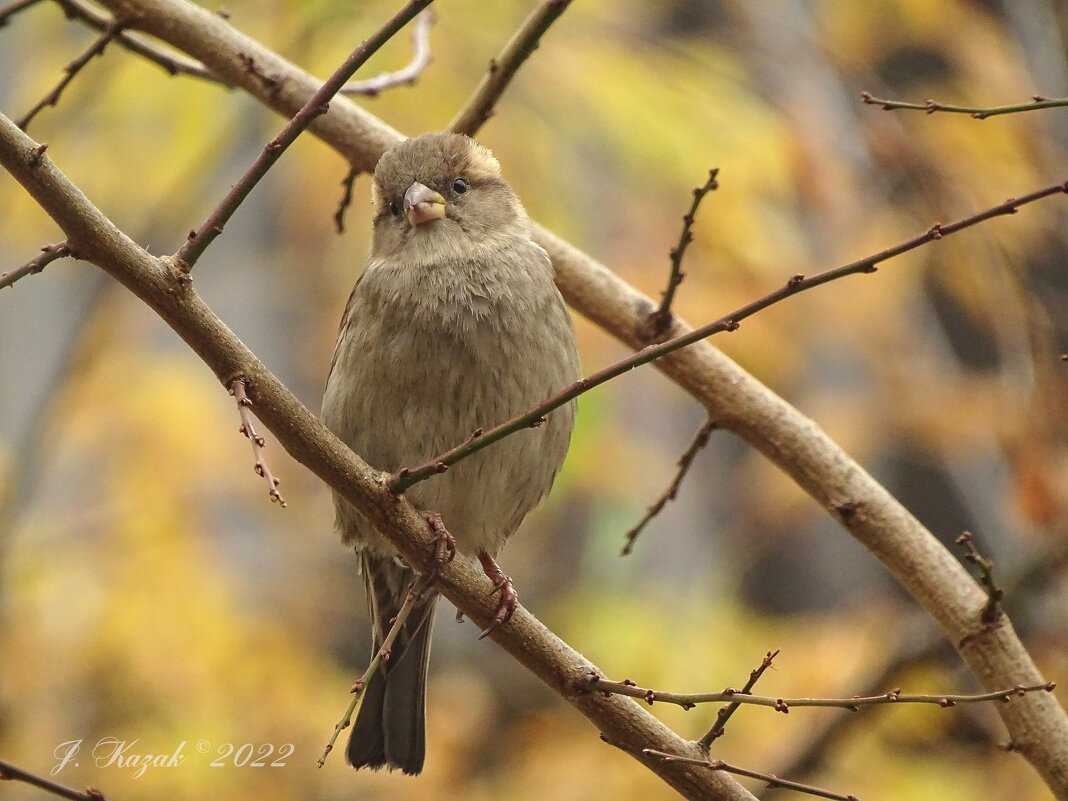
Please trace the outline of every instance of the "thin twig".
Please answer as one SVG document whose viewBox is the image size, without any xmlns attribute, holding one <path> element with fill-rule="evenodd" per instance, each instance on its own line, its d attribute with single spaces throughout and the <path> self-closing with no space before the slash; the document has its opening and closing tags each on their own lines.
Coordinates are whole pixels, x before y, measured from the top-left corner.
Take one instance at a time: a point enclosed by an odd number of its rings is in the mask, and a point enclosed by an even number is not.
<svg viewBox="0 0 1068 801">
<path fill-rule="evenodd" d="M 0 761 L 0 781 L 19 781 L 44 790 L 56 796 L 74 801 L 107 801 L 104 795 L 95 789 L 90 788 L 83 792 L 68 787 L 20 769 L 9 763 Z"/>
<path fill-rule="evenodd" d="M 172 76 L 184 75 L 223 85 L 232 89 L 232 84 L 222 80 L 200 62 L 172 53 L 141 37 L 134 33 L 123 31 L 116 36 L 116 42 L 126 49 L 158 65 Z M 112 21 L 112 17 L 76 0 L 56 0 L 68 17 L 77 19 L 101 31 L 105 30 Z"/>
<path fill-rule="evenodd" d="M 939 112 L 967 114 L 976 119 L 984 119 L 993 116 L 1024 112 L 1040 109 L 1068 106 L 1068 98 L 1047 98 L 1039 95 L 1033 96 L 1032 101 L 1027 103 L 990 107 L 979 107 L 944 104 L 927 98 L 923 103 L 918 103 L 877 98 L 866 92 L 862 92 L 861 96 L 864 104 L 879 105 L 885 110 L 896 110 L 900 109 L 924 111 L 929 114 Z"/>
<path fill-rule="evenodd" d="M 693 199 L 689 210 L 683 217 L 683 226 L 678 243 L 670 252 L 670 270 L 668 284 L 662 296 L 662 300 L 657 310 L 650 314 L 648 325 L 648 340 L 653 341 L 668 330 L 672 319 L 671 308 L 676 291 L 684 277 L 681 267 L 684 252 L 693 239 L 692 230 L 696 213 L 704 197 L 710 192 L 718 188 L 717 177 L 719 168 L 714 168 L 709 171 L 708 180 L 700 187 L 695 188 L 692 192 Z"/>
<path fill-rule="evenodd" d="M 721 771 L 756 779 L 766 782 L 769 788 L 782 788 L 836 801 L 861 801 L 856 796 L 849 794 L 840 794 L 813 786 L 780 778 L 772 774 L 763 773 L 737 767 L 720 760 L 705 760 L 671 754 L 653 749 L 643 749 L 644 754 L 660 758 L 666 762 L 678 762 L 689 764 L 705 766 L 712 770 Z"/>
<path fill-rule="evenodd" d="M 898 640 L 887 661 L 865 679 L 861 695 L 875 695 L 884 687 L 892 684 L 897 676 L 912 671 L 917 667 L 944 661 L 953 653 L 951 645 L 931 627 L 926 615 L 916 610 L 909 618 L 895 626 Z M 827 755 L 836 742 L 843 742 L 856 727 L 865 725 L 862 717 L 849 715 L 829 716 L 822 725 L 809 731 L 807 741 L 798 744 L 792 757 L 779 767 L 782 774 L 802 777 L 813 774 L 826 760 Z M 1068 561 L 1068 543 L 1030 559 L 1004 583 L 1004 591 L 1022 609 L 1033 608 L 1043 592 L 1049 592 L 1052 585 L 1059 580 Z"/>
<path fill-rule="evenodd" d="M 413 84 L 432 61 L 429 40 L 429 33 L 435 21 L 434 11 L 428 8 L 419 14 L 413 22 L 412 38 L 413 56 L 409 64 L 400 70 L 393 72 L 384 72 L 373 78 L 362 81 L 350 82 L 346 84 L 339 90 L 339 94 L 374 97 L 386 90 L 397 86 Z"/>
<path fill-rule="evenodd" d="M 416 603 L 435 581 L 435 574 L 431 573 L 417 579 L 410 588 L 400 609 L 389 631 L 365 671 L 357 680 L 350 691 L 353 696 L 345 712 L 336 725 L 334 731 L 317 763 L 320 768 L 324 766 L 325 762 L 341 732 L 348 727 L 358 713 L 364 699 L 364 691 L 368 682 L 382 662 L 388 661 L 394 643 Z"/>
<path fill-rule="evenodd" d="M 286 508 L 287 504 L 277 488 L 281 482 L 271 472 L 264 457 L 263 450 L 265 446 L 265 439 L 256 432 L 251 411 L 252 403 L 247 395 L 245 383 L 242 379 L 237 379 L 230 385 L 230 392 L 235 397 L 238 407 L 241 423 L 239 431 L 249 439 L 252 446 L 255 462 L 255 472 L 267 481 L 269 488 L 269 495 L 272 502 L 278 502 L 281 508 Z"/>
<path fill-rule="evenodd" d="M 524 61 L 537 49 L 541 38 L 557 18 L 567 9 L 572 0 L 545 0 L 530 15 L 507 43 L 497 57 L 491 60 L 487 72 L 464 106 L 446 129 L 473 137 L 494 112 L 494 107 Z"/>
<path fill-rule="evenodd" d="M 47 265 L 56 260 L 74 255 L 73 250 L 67 242 L 43 246 L 39 254 L 21 266 L 15 269 L 0 275 L 0 289 L 11 286 L 25 276 L 42 272 Z"/>
<path fill-rule="evenodd" d="M 341 183 L 343 188 L 343 195 L 334 214 L 334 218 L 336 230 L 339 235 L 343 234 L 345 230 L 344 220 L 346 212 L 351 205 L 353 198 L 354 182 L 362 170 L 354 166 L 350 166 L 348 173 Z"/>
<path fill-rule="evenodd" d="M 342 64 L 286 125 L 279 135 L 267 144 L 259 156 L 200 227 L 190 235 L 186 242 L 175 255 L 177 262 L 184 271 L 189 271 L 207 248 L 222 231 L 224 226 L 251 191 L 287 149 L 314 120 L 328 111 L 330 100 L 353 74 L 383 45 L 434 0 L 411 0 L 374 34 L 357 47 Z"/>
<path fill-rule="evenodd" d="M 728 702 L 732 704 L 744 704 L 768 707 L 785 714 L 793 707 L 828 707 L 856 711 L 865 706 L 905 703 L 937 705 L 946 709 L 962 703 L 976 703 L 992 701 L 1008 702 L 1010 698 L 1040 691 L 1052 692 L 1056 685 L 1052 683 L 1015 687 L 994 692 L 978 694 L 904 694 L 898 689 L 874 696 L 854 696 L 846 698 L 780 698 L 752 695 L 743 690 L 730 689 L 715 693 L 686 694 L 662 692 L 640 687 L 628 680 L 619 682 L 609 681 L 597 676 L 591 676 L 589 690 L 637 698 L 651 705 L 656 702 L 675 704 L 688 710 L 699 704 Z"/>
<path fill-rule="evenodd" d="M 696 433 L 687 449 L 682 455 L 677 462 L 678 469 L 670 485 L 652 505 L 648 507 L 646 512 L 642 519 L 626 533 L 621 555 L 625 556 L 631 553 L 636 539 L 651 520 L 660 513 L 667 503 L 675 499 L 685 476 L 689 470 L 698 453 L 705 447 L 716 424 L 709 418 L 702 425 Z"/>
<path fill-rule="evenodd" d="M 103 32 L 83 54 L 64 67 L 64 75 L 54 88 L 21 119 L 16 122 L 17 126 L 25 131 L 32 120 L 40 111 L 47 107 L 56 105 L 66 88 L 76 76 L 93 58 L 102 54 L 108 43 L 118 35 L 127 23 L 117 18 L 110 21 Z"/>
<path fill-rule="evenodd" d="M 875 272 L 878 264 L 926 244 L 996 217 L 1013 214 L 1022 206 L 1056 194 L 1068 193 L 1068 180 L 1010 200 L 949 224 L 936 223 L 925 232 L 902 243 L 848 264 L 807 277 L 801 274 L 794 275 L 780 288 L 710 323 L 667 341 L 646 347 L 622 360 L 580 380 L 512 419 L 487 430 L 478 439 L 471 439 L 413 468 L 403 468 L 391 477 L 389 485 L 392 491 L 400 492 L 438 473 L 461 460 L 517 431 L 541 425 L 547 414 L 586 392 L 631 370 L 720 332 L 737 330 L 741 321 L 766 308 L 799 293 L 849 275 Z"/>
<path fill-rule="evenodd" d="M 988 600 L 980 616 L 981 621 L 985 624 L 991 624 L 997 622 L 1002 616 L 1001 602 L 1004 596 L 1004 590 L 996 585 L 993 575 L 994 562 L 986 558 L 977 550 L 972 541 L 972 533 L 965 531 L 956 539 L 956 543 L 965 548 L 965 559 L 978 567 L 980 574 L 979 579 L 987 594 Z"/>
<path fill-rule="evenodd" d="M 12 17 L 40 2 L 40 0 L 18 0 L 0 10 L 0 27 L 7 25 Z"/>
<path fill-rule="evenodd" d="M 717 714 L 717 719 L 709 731 L 699 740 L 699 744 L 705 749 L 709 749 L 712 743 L 724 733 L 726 724 L 730 718 L 741 705 L 738 701 L 734 700 L 720 709 Z M 748 681 L 739 693 L 749 695 L 756 683 L 767 669 L 771 667 L 775 657 L 781 652 L 777 649 L 773 652 L 767 652 L 760 666 L 751 671 Z"/>
</svg>

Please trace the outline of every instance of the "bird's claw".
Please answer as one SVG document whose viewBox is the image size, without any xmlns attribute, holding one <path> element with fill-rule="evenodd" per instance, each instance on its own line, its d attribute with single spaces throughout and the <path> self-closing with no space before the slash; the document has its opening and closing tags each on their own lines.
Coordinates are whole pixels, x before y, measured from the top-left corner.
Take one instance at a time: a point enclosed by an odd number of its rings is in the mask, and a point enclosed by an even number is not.
<svg viewBox="0 0 1068 801">
<path fill-rule="evenodd" d="M 487 627 L 479 634 L 479 639 L 484 638 L 501 625 L 510 619 L 518 605 L 518 595 L 511 580 L 488 554 L 481 552 L 479 558 L 485 573 L 494 583 L 494 592 L 499 592 L 500 596 L 496 612 Z"/>
<path fill-rule="evenodd" d="M 427 575 L 432 579 L 437 575 L 440 567 L 452 561 L 456 553 L 455 540 L 445 527 L 440 514 L 433 512 L 423 514 L 425 519 L 434 537 L 434 551 L 431 569 Z"/>
</svg>

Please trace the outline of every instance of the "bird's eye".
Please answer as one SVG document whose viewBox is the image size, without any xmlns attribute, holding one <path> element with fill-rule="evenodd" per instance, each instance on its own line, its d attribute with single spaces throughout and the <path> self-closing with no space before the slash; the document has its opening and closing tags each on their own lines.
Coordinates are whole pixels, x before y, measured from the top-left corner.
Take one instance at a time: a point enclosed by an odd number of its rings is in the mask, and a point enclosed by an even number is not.
<svg viewBox="0 0 1068 801">
<path fill-rule="evenodd" d="M 461 177 L 454 180 L 452 187 L 453 192 L 459 195 L 468 192 L 469 186 L 467 180 Z"/>
<path fill-rule="evenodd" d="M 399 216 L 401 211 L 399 203 L 394 200 L 390 200 L 388 206 L 388 208 L 391 215 L 395 217 Z"/>
</svg>

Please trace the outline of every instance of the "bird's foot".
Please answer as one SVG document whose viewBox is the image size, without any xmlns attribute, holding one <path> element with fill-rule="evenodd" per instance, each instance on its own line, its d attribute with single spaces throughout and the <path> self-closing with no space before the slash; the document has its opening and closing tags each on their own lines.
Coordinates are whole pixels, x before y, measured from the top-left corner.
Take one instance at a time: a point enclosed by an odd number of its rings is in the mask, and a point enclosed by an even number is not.
<svg viewBox="0 0 1068 801">
<path fill-rule="evenodd" d="M 494 584 L 494 591 L 499 592 L 500 598 L 496 611 L 488 626 L 481 632 L 479 639 L 484 638 L 499 626 L 510 619 L 518 605 L 518 597 L 511 580 L 488 554 L 484 552 L 479 552 L 478 557 L 484 571 Z"/>
<path fill-rule="evenodd" d="M 433 512 L 428 512 L 423 515 L 434 537 L 434 551 L 431 569 L 427 575 L 429 580 L 433 580 L 441 567 L 451 561 L 455 557 L 456 547 L 454 539 L 445 527 L 440 514 Z"/>
</svg>

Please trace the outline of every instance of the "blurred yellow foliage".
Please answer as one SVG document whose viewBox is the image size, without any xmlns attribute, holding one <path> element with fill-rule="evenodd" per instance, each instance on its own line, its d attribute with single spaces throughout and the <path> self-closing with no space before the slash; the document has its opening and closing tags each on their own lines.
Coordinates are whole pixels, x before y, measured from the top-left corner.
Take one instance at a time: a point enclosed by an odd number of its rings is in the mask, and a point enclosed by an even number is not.
<svg viewBox="0 0 1068 801">
<path fill-rule="evenodd" d="M 634 761 L 601 742 L 588 723 L 443 608 L 430 676 L 428 768 L 421 778 L 351 773 L 339 752 L 315 768 L 366 654 L 362 585 L 351 555 L 334 540 L 328 491 L 268 439 L 267 454 L 290 508 L 269 504 L 226 390 L 150 312 L 115 286 L 99 290 L 91 264 L 60 261 L 0 296 L 0 757 L 46 775 L 65 741 L 136 740 L 129 753 L 185 753 L 182 766 L 134 772 L 81 759 L 54 777 L 73 786 L 94 785 L 111 798 L 632 799 L 671 798 L 673 793 Z M 1066 139 L 1060 110 L 988 119 L 882 110 L 859 102 L 862 89 L 887 98 L 999 105 L 1065 86 L 1063 57 L 1011 12 L 966 2 L 744 4 L 576 2 L 546 36 L 482 132 L 531 214 L 658 299 L 692 188 L 719 166 L 720 186 L 700 207 L 675 310 L 696 325 L 778 288 L 787 278 L 851 261 L 1064 177 Z M 1010 609 L 1051 680 L 1065 670 L 1063 576 L 1068 498 L 1065 373 L 1056 356 L 1066 349 L 1064 199 L 1054 198 L 769 309 L 713 341 L 813 418 L 947 541 L 971 526 L 1011 587 Z M 826 515 L 747 446 L 716 432 L 675 499 L 641 536 L 631 557 L 619 559 L 624 533 L 670 482 L 675 461 L 704 417 L 691 400 L 648 367 L 583 397 L 572 452 L 551 499 L 501 557 L 530 608 L 611 677 L 680 693 L 739 687 L 769 649 L 783 651 L 755 691 L 777 696 L 851 695 L 908 649 L 912 609 Z M 283 123 L 243 93 L 167 74 L 112 44 L 28 130 L 117 225 L 158 254 L 173 252 Z M 332 229 L 346 164 L 310 137 L 296 145 L 241 209 L 195 272 L 197 290 L 312 410 L 317 408 L 341 309 L 368 250 L 367 178 L 359 178 L 343 237 Z M 1037 799 L 1049 795 L 1023 759 L 993 748 L 1005 735 L 991 710 L 865 709 L 803 780 L 866 798 Z M 417 83 L 359 103 L 411 135 L 446 125 L 532 4 L 461 2 L 439 4 L 431 66 Z M 226 7 L 232 24 L 323 77 L 398 4 L 237 0 Z M 43 2 L 0 29 L 1 108 L 15 118 L 43 96 L 94 35 Z M 845 711 L 746 709 L 734 716 L 715 754 L 745 767 L 778 772 Z M 0 272 L 16 267 L 60 235 L 13 181 L 0 182 Z M 935 655 L 891 674 L 910 691 L 972 691 L 954 663 Z M 226 744 L 294 748 L 284 767 L 212 766 Z M 588 323 L 576 323 L 587 374 L 625 352 Z M 658 705 L 652 711 L 689 738 L 707 731 L 717 706 L 685 711 Z M 404 35 L 377 55 L 358 78 L 401 67 L 411 55 Z M 1039 565 L 1049 572 L 1030 593 L 1010 582 Z M 1048 11 L 1064 35 L 1064 11 Z M 41 795 L 15 785 L 13 799 Z"/>
</svg>

